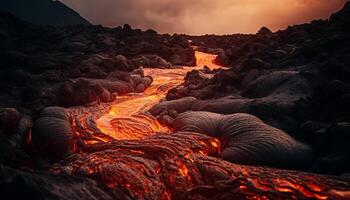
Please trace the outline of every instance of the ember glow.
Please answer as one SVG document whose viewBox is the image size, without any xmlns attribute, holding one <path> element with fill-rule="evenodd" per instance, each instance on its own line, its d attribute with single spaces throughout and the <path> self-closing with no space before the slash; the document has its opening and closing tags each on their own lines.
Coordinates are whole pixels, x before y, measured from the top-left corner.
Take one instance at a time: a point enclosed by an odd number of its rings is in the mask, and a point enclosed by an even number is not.
<svg viewBox="0 0 350 200">
<path fill-rule="evenodd" d="M 187 72 L 196 69 L 200 69 L 204 66 L 208 66 L 211 69 L 216 69 L 221 67 L 214 64 L 213 61 L 216 57 L 216 55 L 208 54 L 196 51 L 197 67 L 184 67 L 172 69 L 161 69 L 145 68 L 145 74 L 153 77 L 154 80 L 151 86 L 142 94 L 129 94 L 124 96 L 118 97 L 117 101 L 112 105 L 110 111 L 101 117 L 96 121 L 97 127 L 105 134 L 117 140 L 130 140 L 141 139 L 155 134 L 160 132 L 163 133 L 169 133 L 170 131 L 167 127 L 163 126 L 152 116 L 146 113 L 146 111 L 163 99 L 164 99 L 168 90 L 182 83 Z"/>
</svg>

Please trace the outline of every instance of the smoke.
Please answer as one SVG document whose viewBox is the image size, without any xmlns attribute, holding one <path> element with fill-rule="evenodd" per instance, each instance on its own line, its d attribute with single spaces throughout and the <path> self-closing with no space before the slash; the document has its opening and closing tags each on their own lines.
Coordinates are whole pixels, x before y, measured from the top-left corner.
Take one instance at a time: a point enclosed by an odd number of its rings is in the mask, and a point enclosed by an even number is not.
<svg viewBox="0 0 350 200">
<path fill-rule="evenodd" d="M 87 0 L 60 0 L 77 11 L 91 22 L 95 24 L 101 24 L 105 26 L 114 27 L 127 23 L 137 28 L 146 29 L 151 28 L 163 33 L 209 34 L 254 33 L 262 26 L 266 26 L 275 31 L 276 30 L 285 28 L 289 25 L 302 23 L 321 18 L 328 18 L 330 14 L 340 9 L 344 4 L 345 0 Z"/>
</svg>

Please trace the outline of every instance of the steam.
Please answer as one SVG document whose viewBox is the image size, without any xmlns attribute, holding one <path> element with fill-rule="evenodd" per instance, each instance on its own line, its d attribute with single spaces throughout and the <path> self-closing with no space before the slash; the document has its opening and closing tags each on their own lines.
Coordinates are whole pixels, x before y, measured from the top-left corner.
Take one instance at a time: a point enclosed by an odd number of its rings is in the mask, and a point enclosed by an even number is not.
<svg viewBox="0 0 350 200">
<path fill-rule="evenodd" d="M 88 0 L 60 0 L 77 11 L 84 17 L 93 23 L 113 27 L 127 23 L 135 27 L 145 29 L 151 28 L 163 33 L 172 33 L 203 34 L 210 33 L 219 34 L 242 33 L 255 33 L 262 26 L 266 26 L 274 30 L 282 29 L 292 24 L 297 24 L 306 22 L 320 18 L 328 18 L 330 14 L 340 9 L 346 0 Z"/>
</svg>

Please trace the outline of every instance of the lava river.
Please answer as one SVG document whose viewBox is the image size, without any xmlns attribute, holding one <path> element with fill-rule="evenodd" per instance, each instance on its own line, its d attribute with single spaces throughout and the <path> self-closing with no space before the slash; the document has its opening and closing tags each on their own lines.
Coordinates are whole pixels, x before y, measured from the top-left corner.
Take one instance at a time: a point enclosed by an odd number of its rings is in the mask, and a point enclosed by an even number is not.
<svg viewBox="0 0 350 200">
<path fill-rule="evenodd" d="M 72 126 L 76 135 L 73 147 L 74 154 L 54 166 L 51 171 L 57 174 L 66 174 L 91 178 L 108 187 L 117 199 L 229 199 L 350 199 L 350 184 L 345 177 L 326 176 L 296 171 L 275 169 L 266 167 L 253 167 L 239 165 L 227 162 L 220 158 L 220 143 L 218 139 L 202 134 L 191 132 L 173 132 L 160 124 L 150 115 L 146 111 L 165 97 L 168 90 L 182 83 L 184 77 L 189 70 L 198 69 L 206 65 L 212 69 L 221 67 L 213 64 L 214 55 L 196 52 L 197 62 L 197 67 L 187 67 L 171 69 L 145 69 L 145 73 L 153 77 L 153 83 L 143 94 L 131 94 L 119 97 L 113 104 L 103 104 L 93 107 L 79 107 L 70 109 Z"/>
<path fill-rule="evenodd" d="M 136 93 L 118 97 L 117 102 L 112 105 L 110 111 L 98 119 L 96 123 L 99 130 L 113 138 L 119 140 L 141 139 L 156 133 L 168 133 L 171 131 L 166 127 L 160 125 L 156 119 L 145 112 L 164 98 L 168 90 L 182 83 L 187 72 L 196 69 L 200 69 L 207 65 L 211 69 L 217 69 L 222 67 L 214 64 L 215 55 L 203 53 L 196 51 L 197 67 L 185 67 L 170 69 L 158 69 L 148 68 L 144 69 L 146 75 L 153 77 L 153 83 L 144 93 L 140 94 Z"/>
</svg>

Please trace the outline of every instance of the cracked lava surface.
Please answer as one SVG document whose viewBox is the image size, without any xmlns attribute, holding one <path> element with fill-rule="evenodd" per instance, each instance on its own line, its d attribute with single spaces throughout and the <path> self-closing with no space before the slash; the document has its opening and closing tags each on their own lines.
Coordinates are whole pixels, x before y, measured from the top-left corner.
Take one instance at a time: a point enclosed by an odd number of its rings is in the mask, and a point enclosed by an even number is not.
<svg viewBox="0 0 350 200">
<path fill-rule="evenodd" d="M 79 146 L 72 149 L 76 153 L 55 166 L 52 171 L 57 174 L 65 174 L 89 177 L 107 186 L 119 195 L 121 199 L 346 199 L 350 198 L 350 184 L 345 178 L 319 175 L 297 171 L 283 170 L 264 167 L 254 167 L 238 165 L 224 161 L 220 157 L 220 142 L 215 138 L 192 132 L 179 132 L 173 133 L 170 129 L 159 124 L 155 118 L 145 112 L 164 98 L 169 89 L 182 83 L 187 72 L 193 69 L 198 69 L 206 65 L 212 69 L 221 67 L 211 63 L 216 56 L 197 52 L 197 67 L 188 67 L 173 69 L 145 69 L 145 73 L 153 77 L 153 84 L 142 94 L 131 94 L 119 97 L 114 103 L 90 108 L 71 108 L 72 125 L 75 131 Z"/>
</svg>

